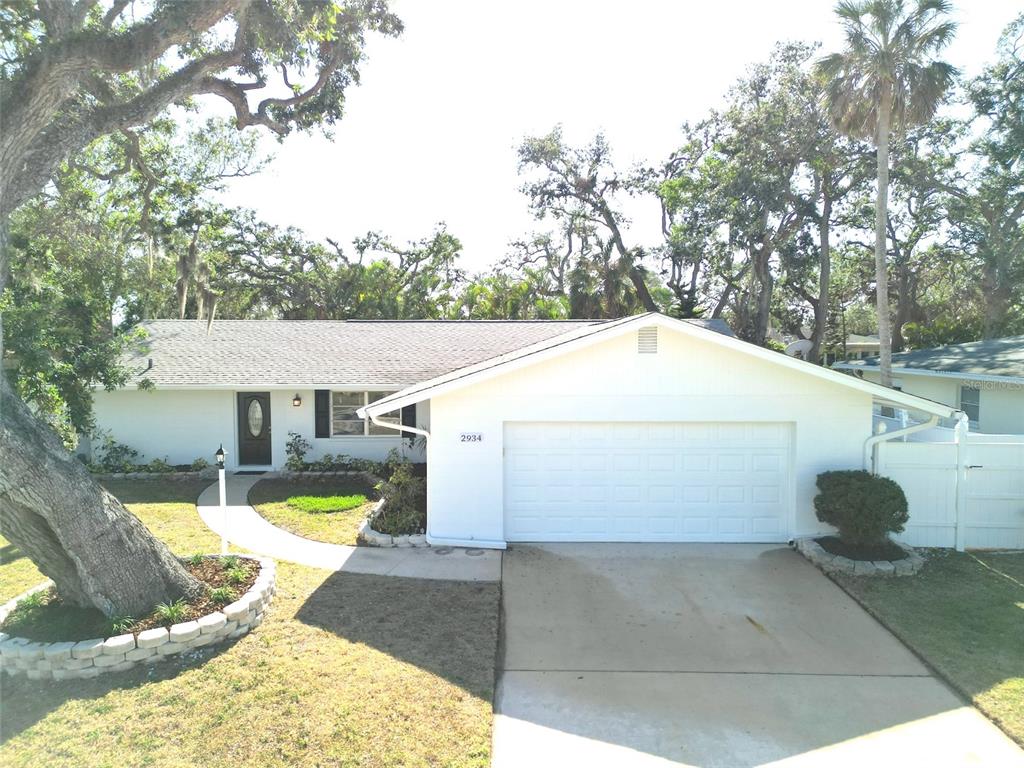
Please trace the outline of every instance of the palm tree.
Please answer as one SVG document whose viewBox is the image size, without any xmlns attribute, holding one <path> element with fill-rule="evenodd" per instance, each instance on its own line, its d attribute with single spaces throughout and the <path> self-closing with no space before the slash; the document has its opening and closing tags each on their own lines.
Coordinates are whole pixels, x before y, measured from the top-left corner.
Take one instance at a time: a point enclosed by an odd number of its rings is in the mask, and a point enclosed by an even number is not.
<svg viewBox="0 0 1024 768">
<path fill-rule="evenodd" d="M 891 341 L 886 254 L 889 144 L 890 134 L 930 120 L 957 74 L 955 67 L 934 58 L 954 37 L 957 25 L 947 18 L 952 6 L 948 0 L 917 0 L 909 4 L 902 0 L 845 0 L 836 6 L 836 12 L 844 29 L 846 50 L 823 57 L 815 66 L 825 83 L 824 98 L 831 119 L 838 131 L 854 138 L 875 140 L 877 162 L 876 232 L 875 237 L 876 291 L 880 346 L 881 384 L 891 386 Z"/>
</svg>

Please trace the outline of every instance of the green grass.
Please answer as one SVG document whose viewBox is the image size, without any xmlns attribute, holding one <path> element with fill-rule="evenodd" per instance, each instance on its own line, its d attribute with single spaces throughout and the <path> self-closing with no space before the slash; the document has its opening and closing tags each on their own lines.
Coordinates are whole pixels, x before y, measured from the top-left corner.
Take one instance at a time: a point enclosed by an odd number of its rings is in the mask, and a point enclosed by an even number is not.
<svg viewBox="0 0 1024 768">
<path fill-rule="evenodd" d="M 351 495 L 311 496 L 308 495 L 292 496 L 286 499 L 286 504 L 296 510 L 303 512 L 315 514 L 326 514 L 346 511 L 365 505 L 368 500 L 364 494 L 355 494 Z"/>
<path fill-rule="evenodd" d="M 25 555 L 5 538 L 0 537 L 0 604 L 7 601 L 44 581 L 45 577 Z"/>
<path fill-rule="evenodd" d="M 489 765 L 494 669 L 498 624 L 498 585 L 419 580 L 324 571 L 282 562 L 278 569 L 278 593 L 261 627 L 232 645 L 205 651 L 202 659 L 185 658 L 93 679 L 53 683 L 4 678 L 0 765 L 7 767 L 55 765 L 94 766 L 131 765 L 171 768 L 183 765 L 224 766 L 425 766 L 480 767 Z M 168 482 L 164 499 L 154 487 L 128 497 L 145 499 L 129 507 L 178 553 L 215 552 L 220 540 L 203 527 L 192 506 L 181 499 L 180 484 Z M 17 560 L 0 567 L 0 574 L 13 583 L 3 570 L 17 566 Z"/>
<path fill-rule="evenodd" d="M 355 545 L 358 526 L 367 515 L 376 498 L 376 493 L 364 480 L 344 477 L 307 480 L 270 479 L 261 481 L 250 490 L 249 500 L 258 513 L 275 525 L 297 535 L 314 540 L 338 544 Z"/>
<path fill-rule="evenodd" d="M 887 626 L 1018 743 L 1024 745 L 1024 573 L 1024 554 L 958 553 L 936 549 L 918 577 L 877 579 L 836 576 L 836 581 Z"/>
</svg>

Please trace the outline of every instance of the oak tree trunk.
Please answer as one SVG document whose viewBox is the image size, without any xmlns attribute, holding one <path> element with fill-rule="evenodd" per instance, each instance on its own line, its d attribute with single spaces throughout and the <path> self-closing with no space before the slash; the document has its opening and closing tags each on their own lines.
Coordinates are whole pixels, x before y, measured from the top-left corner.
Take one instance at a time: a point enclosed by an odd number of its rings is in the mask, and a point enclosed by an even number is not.
<svg viewBox="0 0 1024 768">
<path fill-rule="evenodd" d="M 197 595 L 202 588 L 162 542 L 154 537 L 120 502 L 93 479 L 83 464 L 66 450 L 55 433 L 36 418 L 12 390 L 4 375 L 0 375 L 0 532 L 32 560 L 45 575 L 53 580 L 62 599 L 76 606 L 97 608 L 108 616 L 144 616 L 158 603 Z"/>
</svg>

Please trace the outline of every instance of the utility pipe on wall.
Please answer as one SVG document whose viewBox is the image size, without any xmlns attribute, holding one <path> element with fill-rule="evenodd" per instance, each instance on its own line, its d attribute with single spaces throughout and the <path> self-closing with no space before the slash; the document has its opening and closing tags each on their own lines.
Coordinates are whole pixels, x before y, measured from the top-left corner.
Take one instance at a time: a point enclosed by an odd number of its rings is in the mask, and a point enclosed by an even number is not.
<svg viewBox="0 0 1024 768">
<path fill-rule="evenodd" d="M 381 427 L 415 434 L 423 437 L 425 442 L 425 451 L 429 451 L 429 445 L 430 433 L 422 429 L 398 423 L 379 421 L 376 415 L 369 413 L 368 415 L 372 423 Z M 427 528 L 426 533 L 428 537 L 428 542 L 432 535 L 430 529 L 431 520 L 428 508 L 427 519 Z"/>
<path fill-rule="evenodd" d="M 969 420 L 967 415 L 961 412 L 958 417 L 955 432 L 956 451 L 955 502 L 955 550 L 961 552 L 965 550 L 965 523 L 967 512 L 967 459 L 969 427 Z"/>
<path fill-rule="evenodd" d="M 902 437 L 937 426 L 939 417 L 933 414 L 928 421 L 891 432 L 886 432 L 884 422 L 879 425 L 881 432 L 868 438 L 865 442 L 863 463 L 865 470 L 877 475 L 877 457 L 876 446 L 880 443 Z"/>
</svg>

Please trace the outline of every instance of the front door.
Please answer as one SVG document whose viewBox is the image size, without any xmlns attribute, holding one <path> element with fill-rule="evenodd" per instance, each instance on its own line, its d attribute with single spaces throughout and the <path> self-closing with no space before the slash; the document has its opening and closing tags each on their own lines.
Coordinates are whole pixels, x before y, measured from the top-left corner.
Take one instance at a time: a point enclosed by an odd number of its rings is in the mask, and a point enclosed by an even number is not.
<svg viewBox="0 0 1024 768">
<path fill-rule="evenodd" d="M 260 393 L 238 393 L 239 465 L 268 465 L 272 464 L 271 439 L 271 417 L 269 392 Z"/>
</svg>

